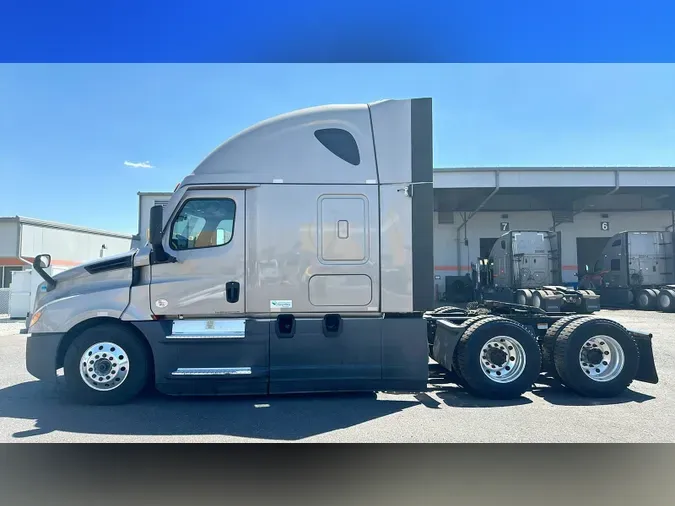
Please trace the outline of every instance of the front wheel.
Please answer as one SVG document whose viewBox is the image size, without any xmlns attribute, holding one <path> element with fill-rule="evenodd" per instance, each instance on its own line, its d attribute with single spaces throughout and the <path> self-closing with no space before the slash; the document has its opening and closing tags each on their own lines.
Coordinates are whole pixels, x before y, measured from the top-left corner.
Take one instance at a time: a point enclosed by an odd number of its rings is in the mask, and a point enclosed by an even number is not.
<svg viewBox="0 0 675 506">
<path fill-rule="evenodd" d="M 148 383 L 150 370 L 148 353 L 144 345 L 136 335 L 121 326 L 113 324 L 103 324 L 84 330 L 73 342 L 67 350 L 64 362 L 64 372 L 67 392 L 73 400 L 86 404 L 120 404 L 128 402 L 137 396 Z"/>
</svg>

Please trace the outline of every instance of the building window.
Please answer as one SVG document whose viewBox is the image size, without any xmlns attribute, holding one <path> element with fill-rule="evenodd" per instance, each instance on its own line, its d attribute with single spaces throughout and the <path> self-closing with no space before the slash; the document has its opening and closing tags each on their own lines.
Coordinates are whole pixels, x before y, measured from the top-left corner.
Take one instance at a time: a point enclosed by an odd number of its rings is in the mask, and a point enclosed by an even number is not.
<svg viewBox="0 0 675 506">
<path fill-rule="evenodd" d="M 1 287 L 4 288 L 9 288 L 12 281 L 12 272 L 21 271 L 23 270 L 23 267 L 5 266 L 7 267 L 0 267 L 0 280 L 2 284 Z"/>
<path fill-rule="evenodd" d="M 183 250 L 222 246 L 227 244 L 232 240 L 236 206 L 234 201 L 230 199 L 191 199 L 186 201 L 181 210 L 174 220 L 171 231 L 170 240 L 171 248 L 178 251 Z"/>
<path fill-rule="evenodd" d="M 331 152 L 343 160 L 355 166 L 360 165 L 360 155 L 357 143 L 353 135 L 345 130 L 336 128 L 329 128 L 315 131 L 314 134 L 318 141 Z"/>
</svg>

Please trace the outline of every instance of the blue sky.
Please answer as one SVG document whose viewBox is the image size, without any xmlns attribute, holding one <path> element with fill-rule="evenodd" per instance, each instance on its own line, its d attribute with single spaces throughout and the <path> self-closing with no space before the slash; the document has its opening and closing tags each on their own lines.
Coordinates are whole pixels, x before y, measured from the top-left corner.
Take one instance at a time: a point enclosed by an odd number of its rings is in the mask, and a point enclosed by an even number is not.
<svg viewBox="0 0 675 506">
<path fill-rule="evenodd" d="M 210 151 L 236 132 L 262 119 L 298 108 L 327 103 L 350 103 L 430 95 L 434 100 L 434 167 L 518 165 L 675 165 L 675 65 L 520 65 L 514 64 L 294 65 L 146 65 L 53 65 L 0 65 L 0 171 L 3 191 L 0 200 L 0 216 L 20 215 L 135 234 L 137 219 L 137 191 L 170 191 Z M 153 167 L 128 167 L 124 162 L 147 163 Z"/>
</svg>

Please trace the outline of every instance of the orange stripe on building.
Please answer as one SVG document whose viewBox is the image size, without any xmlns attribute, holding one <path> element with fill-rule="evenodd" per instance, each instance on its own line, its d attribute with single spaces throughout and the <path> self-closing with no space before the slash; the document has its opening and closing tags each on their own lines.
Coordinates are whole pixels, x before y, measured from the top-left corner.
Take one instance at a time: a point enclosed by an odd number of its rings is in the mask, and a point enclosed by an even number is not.
<svg viewBox="0 0 675 506">
<path fill-rule="evenodd" d="M 578 270 L 578 266 L 576 265 L 563 265 L 562 268 L 562 270 L 571 271 L 569 270 L 574 270 L 574 271 Z"/>
<path fill-rule="evenodd" d="M 29 266 L 27 264 L 17 257 L 0 257 L 0 266 Z M 55 266 L 71 267 L 79 265 L 85 262 L 82 262 L 67 260 L 52 259 L 52 265 Z M 32 263 L 34 259 L 33 257 L 22 257 L 28 262 Z"/>
<path fill-rule="evenodd" d="M 449 265 L 439 265 L 441 266 L 436 266 L 433 268 L 437 271 L 457 271 L 461 268 L 459 266 Z M 462 271 L 470 271 L 472 267 L 468 266 L 461 266 Z"/>
</svg>

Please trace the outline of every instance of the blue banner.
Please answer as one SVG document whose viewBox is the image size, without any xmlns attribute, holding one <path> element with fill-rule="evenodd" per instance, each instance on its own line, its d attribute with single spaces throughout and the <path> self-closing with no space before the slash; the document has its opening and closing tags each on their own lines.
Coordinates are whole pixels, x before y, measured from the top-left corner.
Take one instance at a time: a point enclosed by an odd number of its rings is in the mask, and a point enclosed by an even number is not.
<svg viewBox="0 0 675 506">
<path fill-rule="evenodd" d="M 397 1 L 367 0 L 251 0 L 239 1 L 119 0 L 106 2 L 86 0 L 4 0 L 0 5 L 0 61 L 5 62 L 610 62 L 662 62 L 675 60 L 675 45 L 671 30 L 675 12 L 675 2 L 648 0 L 637 2 L 596 0 L 592 1 L 476 0 L 403 0 Z"/>
</svg>

